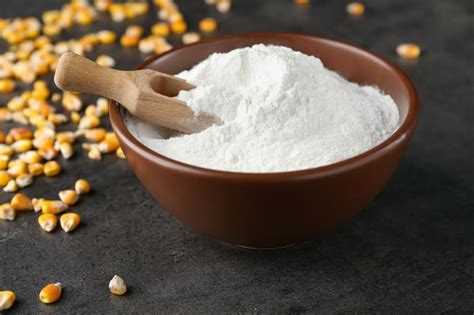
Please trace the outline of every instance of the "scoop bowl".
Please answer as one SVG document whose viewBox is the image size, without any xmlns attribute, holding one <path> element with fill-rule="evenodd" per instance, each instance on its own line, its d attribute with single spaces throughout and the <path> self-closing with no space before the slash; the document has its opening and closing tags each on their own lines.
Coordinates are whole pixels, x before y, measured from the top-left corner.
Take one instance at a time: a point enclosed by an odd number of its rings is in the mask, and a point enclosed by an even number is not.
<svg viewBox="0 0 474 315">
<path fill-rule="evenodd" d="M 124 123 L 124 114 L 116 102 L 112 102 L 110 108 L 111 123 L 132 168 L 141 182 L 162 207 L 195 231 L 224 242 L 254 248 L 272 248 L 285 246 L 306 240 L 320 237 L 339 228 L 353 216 L 362 210 L 378 193 L 394 172 L 414 133 L 419 113 L 419 100 L 413 84 L 401 70 L 381 57 L 355 46 L 337 41 L 306 35 L 283 33 L 245 33 L 211 39 L 178 48 L 147 60 L 138 69 L 152 69 L 171 74 L 175 74 L 190 68 L 215 52 L 223 52 L 260 43 L 286 46 L 298 51 L 320 58 L 326 67 L 337 72 L 347 79 L 360 84 L 377 86 L 395 100 L 400 113 L 400 127 L 388 139 L 365 153 L 331 165 L 298 171 L 274 173 L 242 173 L 218 171 L 197 167 L 170 159 L 147 148 L 131 135 Z"/>
</svg>

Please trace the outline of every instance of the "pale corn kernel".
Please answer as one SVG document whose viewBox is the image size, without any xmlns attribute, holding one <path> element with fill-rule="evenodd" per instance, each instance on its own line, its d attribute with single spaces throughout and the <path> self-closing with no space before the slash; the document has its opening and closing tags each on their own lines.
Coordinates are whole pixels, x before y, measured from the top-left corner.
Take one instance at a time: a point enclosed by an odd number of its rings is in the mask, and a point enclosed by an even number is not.
<svg viewBox="0 0 474 315">
<path fill-rule="evenodd" d="M 9 134 L 5 136 L 4 143 L 8 145 L 10 145 L 15 141 L 13 137 Z"/>
<path fill-rule="evenodd" d="M 112 0 L 95 0 L 94 3 L 95 8 L 99 11 L 105 12 L 106 11 L 109 9 L 111 4 L 112 4 Z"/>
<path fill-rule="evenodd" d="M 13 209 L 17 211 L 32 211 L 33 207 L 31 199 L 25 195 L 20 193 L 18 193 L 11 199 L 10 204 Z"/>
<path fill-rule="evenodd" d="M 27 105 L 27 103 L 25 99 L 20 96 L 15 96 L 9 100 L 7 104 L 7 108 L 12 111 L 18 111 L 24 109 Z"/>
<path fill-rule="evenodd" d="M 10 93 L 15 89 L 16 85 L 14 81 L 10 79 L 0 79 L 0 93 L 1 93 L 5 94 Z"/>
<path fill-rule="evenodd" d="M 82 107 L 82 101 L 78 95 L 72 93 L 66 92 L 63 96 L 62 100 L 62 104 L 65 109 L 69 111 L 79 111 Z"/>
<path fill-rule="evenodd" d="M 34 210 L 36 212 L 40 212 L 42 209 L 42 202 L 45 200 L 42 198 L 32 198 L 33 211 Z"/>
<path fill-rule="evenodd" d="M 64 159 L 68 159 L 71 158 L 74 153 L 74 151 L 73 147 L 70 143 L 66 142 L 62 142 L 64 143 L 60 143 L 59 147 L 59 151 L 60 151 Z"/>
<path fill-rule="evenodd" d="M 68 122 L 68 118 L 66 115 L 57 113 L 53 113 L 48 115 L 48 121 L 49 121 L 55 125 L 59 125 Z"/>
<path fill-rule="evenodd" d="M 116 40 L 116 35 L 114 32 L 106 30 L 102 30 L 104 31 L 99 31 L 97 34 L 98 39 L 100 43 L 106 45 L 113 44 Z"/>
<path fill-rule="evenodd" d="M 42 163 L 35 163 L 28 165 L 28 173 L 33 176 L 38 176 L 43 174 L 44 166 Z"/>
<path fill-rule="evenodd" d="M 62 202 L 67 205 L 70 206 L 74 204 L 78 201 L 79 197 L 79 196 L 75 190 L 64 190 L 59 192 L 59 197 Z"/>
<path fill-rule="evenodd" d="M 10 121 L 12 119 L 10 110 L 7 108 L 2 107 L 1 109 L 0 107 L 0 122 Z"/>
<path fill-rule="evenodd" d="M 80 217 L 77 213 L 69 212 L 71 213 L 66 213 L 60 216 L 60 224 L 62 228 L 65 232 L 69 232 L 74 230 L 80 223 Z"/>
<path fill-rule="evenodd" d="M 32 184 L 33 180 L 33 176 L 29 174 L 21 174 L 15 179 L 17 184 L 19 188 L 23 188 L 28 186 Z"/>
<path fill-rule="evenodd" d="M 1 170 L 0 173 L 0 186 L 3 187 L 7 185 L 12 178 L 11 177 L 6 170 Z"/>
<path fill-rule="evenodd" d="M 86 116 L 97 116 L 97 109 L 95 105 L 93 104 L 86 106 L 85 112 L 84 112 Z"/>
<path fill-rule="evenodd" d="M 177 34 L 181 34 L 187 31 L 187 25 L 185 21 L 183 20 L 178 20 L 176 21 L 171 23 L 171 29 L 173 33 Z"/>
<path fill-rule="evenodd" d="M 61 171 L 61 167 L 59 163 L 55 161 L 50 161 L 44 164 L 44 169 L 43 171 L 46 176 L 54 176 L 58 175 Z"/>
<path fill-rule="evenodd" d="M 13 121 L 23 125 L 27 125 L 29 122 L 27 117 L 21 112 L 13 112 L 11 117 Z"/>
<path fill-rule="evenodd" d="M 75 191 L 80 195 L 89 193 L 91 189 L 91 187 L 88 181 L 84 179 L 80 179 L 76 181 L 75 186 Z"/>
<path fill-rule="evenodd" d="M 51 97 L 51 100 L 54 102 L 58 102 L 62 99 L 62 95 L 59 93 L 53 93 Z"/>
<path fill-rule="evenodd" d="M 74 143 L 76 138 L 74 132 L 70 131 L 65 131 L 63 132 L 58 132 L 56 135 L 56 141 L 60 143 L 67 143 L 72 144 Z"/>
<path fill-rule="evenodd" d="M 51 11 L 46 11 L 42 13 L 42 20 L 44 24 L 51 24 L 56 23 L 59 18 L 60 14 L 59 16 L 60 11 L 58 10 L 49 10 Z"/>
<path fill-rule="evenodd" d="M 6 170 L 8 167 L 8 163 L 10 159 L 10 157 L 5 155 L 1 155 L 0 158 L 0 170 Z"/>
<path fill-rule="evenodd" d="M 61 296 L 62 291 L 62 287 L 61 283 L 56 283 L 54 284 L 49 284 L 44 287 L 40 292 L 39 295 L 39 299 L 42 303 L 46 304 L 50 304 L 55 302 L 58 301 Z"/>
<path fill-rule="evenodd" d="M 95 129 L 91 129 L 85 130 L 84 135 L 85 138 L 90 141 L 98 143 L 99 142 L 103 140 L 106 136 L 107 132 L 105 129 L 101 128 L 93 128 Z"/>
<path fill-rule="evenodd" d="M 183 35 L 182 40 L 185 45 L 187 44 L 191 44 L 200 41 L 201 37 L 198 33 L 194 32 L 188 32 Z"/>
<path fill-rule="evenodd" d="M 96 116 L 85 116 L 81 118 L 81 119 L 78 126 L 79 129 L 90 129 L 98 127 L 100 125 L 100 121 L 98 117 Z"/>
<path fill-rule="evenodd" d="M 416 59 L 419 57 L 421 50 L 419 46 L 415 44 L 411 43 L 407 43 L 405 44 L 401 44 L 397 46 L 396 51 L 399 56 L 406 59 Z"/>
<path fill-rule="evenodd" d="M 107 115 L 109 112 L 109 101 L 105 98 L 98 98 L 96 104 L 97 112 L 99 116 Z"/>
<path fill-rule="evenodd" d="M 38 149 L 44 149 L 53 147 L 54 143 L 55 132 L 52 135 L 46 134 L 50 128 L 46 128 L 42 131 L 46 132 L 40 135 L 39 131 L 37 136 L 35 133 L 35 138 L 32 142 L 33 146 Z"/>
<path fill-rule="evenodd" d="M 45 148 L 39 149 L 38 152 L 43 158 L 49 161 L 57 157 L 59 152 L 55 149 L 52 147 L 47 147 Z"/>
<path fill-rule="evenodd" d="M 41 228 L 47 232 L 51 232 L 52 231 L 56 228 L 58 221 L 57 217 L 53 214 L 46 213 L 48 214 L 41 214 L 38 219 L 38 222 Z"/>
<path fill-rule="evenodd" d="M 170 23 L 173 23 L 179 21 L 184 21 L 184 17 L 183 16 L 180 12 L 175 10 L 171 10 L 169 14 L 169 15 L 168 19 Z"/>
<path fill-rule="evenodd" d="M 73 113 L 72 111 L 70 115 L 71 117 L 71 121 L 76 124 L 80 122 L 81 117 L 79 113 L 75 111 L 73 111 Z"/>
<path fill-rule="evenodd" d="M 120 42 L 123 47 L 130 47 L 137 46 L 139 41 L 139 39 L 138 37 L 134 37 L 126 35 L 125 35 L 121 37 Z"/>
<path fill-rule="evenodd" d="M 100 160 L 102 159 L 102 155 L 100 150 L 95 147 L 92 147 L 88 152 L 88 157 L 93 160 Z"/>
<path fill-rule="evenodd" d="M 16 212 L 11 206 L 9 203 L 5 203 L 0 205 L 0 219 L 3 220 L 13 221 L 15 218 Z M 0 305 L 1 306 L 1 302 Z M 0 308 L 1 311 L 1 307 Z"/>
<path fill-rule="evenodd" d="M 152 34 L 157 36 L 166 37 L 169 35 L 170 31 L 168 24 L 163 22 L 158 22 L 151 27 L 151 32 Z"/>
<path fill-rule="evenodd" d="M 122 295 L 126 293 L 127 289 L 125 282 L 122 278 L 116 275 L 111 279 L 111 280 L 109 283 L 109 289 L 112 294 L 117 295 Z"/>
<path fill-rule="evenodd" d="M 107 55 L 101 55 L 96 59 L 96 63 L 102 66 L 110 68 L 114 67 L 116 63 L 114 59 L 111 57 Z"/>
<path fill-rule="evenodd" d="M 132 17 L 130 18 L 136 17 L 136 16 L 145 14 L 149 9 L 149 4 L 146 2 L 128 2 L 124 4 L 127 12 L 127 16 Z"/>
<path fill-rule="evenodd" d="M 10 291 L 0 291 L 0 311 L 6 310 L 11 308 L 14 303 L 16 299 L 16 296 L 14 292 Z"/>
<path fill-rule="evenodd" d="M 142 39 L 139 41 L 138 48 L 140 52 L 145 53 L 150 53 L 154 51 L 157 43 L 155 38 L 148 37 L 143 39 Z"/>
<path fill-rule="evenodd" d="M 0 155 L 5 156 L 12 156 L 14 153 L 14 149 L 8 145 L 6 144 L 0 144 Z"/>
<path fill-rule="evenodd" d="M 114 132 L 110 132 L 106 134 L 105 139 L 100 142 L 99 144 L 99 148 L 100 152 L 105 153 L 109 153 L 113 152 L 119 148 L 120 144 Z"/>
<path fill-rule="evenodd" d="M 61 28 L 59 24 L 47 24 L 43 26 L 43 30 L 42 30 L 44 34 L 50 37 L 53 37 L 59 35 L 61 32 Z"/>
<path fill-rule="evenodd" d="M 215 19 L 213 18 L 203 18 L 199 23 L 199 27 L 202 32 L 206 33 L 213 32 L 215 31 L 217 27 L 217 23 Z"/>
<path fill-rule="evenodd" d="M 126 36 L 137 37 L 141 37 L 143 33 L 143 29 L 141 26 L 137 25 L 130 25 L 126 28 L 125 33 Z"/>
<path fill-rule="evenodd" d="M 28 170 L 27 165 L 26 163 L 20 160 L 15 160 L 15 163 L 11 163 L 14 161 L 10 161 L 9 164 L 7 171 L 9 175 L 15 178 L 23 174 L 27 173 Z"/>
<path fill-rule="evenodd" d="M 121 159 L 126 159 L 126 157 L 124 152 L 122 148 L 120 146 L 116 151 L 116 156 Z"/>
<path fill-rule="evenodd" d="M 28 164 L 31 164 L 40 162 L 42 159 L 41 155 L 36 151 L 32 150 L 30 150 L 19 155 L 19 159 L 24 162 Z"/>
<path fill-rule="evenodd" d="M 15 180 L 13 179 L 12 179 L 3 187 L 3 191 L 6 192 L 16 192 L 19 188 Z"/>
<path fill-rule="evenodd" d="M 41 203 L 41 211 L 44 213 L 58 214 L 66 210 L 68 206 L 61 201 L 59 200 L 43 200 Z"/>
<path fill-rule="evenodd" d="M 170 12 L 168 10 L 164 9 L 161 9 L 159 10 L 157 15 L 160 20 L 168 20 L 169 18 Z"/>
<path fill-rule="evenodd" d="M 363 4 L 359 2 L 350 2 L 346 7 L 346 11 L 349 15 L 356 16 L 361 16 L 364 14 L 365 8 Z"/>
<path fill-rule="evenodd" d="M 22 153 L 28 151 L 32 148 L 32 141 L 29 139 L 22 139 L 24 140 L 20 140 L 16 141 L 11 145 L 14 150 L 19 153 Z"/>
<path fill-rule="evenodd" d="M 216 5 L 216 9 L 221 13 L 226 13 L 231 10 L 232 2 L 231 0 L 219 0 Z M 309 0 L 301 0 L 304 1 L 309 2 Z"/>
</svg>

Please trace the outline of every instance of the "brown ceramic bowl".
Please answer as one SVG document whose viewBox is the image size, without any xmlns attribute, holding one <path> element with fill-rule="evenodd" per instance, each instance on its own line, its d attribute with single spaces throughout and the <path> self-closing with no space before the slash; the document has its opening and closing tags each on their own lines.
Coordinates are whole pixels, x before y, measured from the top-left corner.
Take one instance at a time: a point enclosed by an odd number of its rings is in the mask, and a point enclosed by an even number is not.
<svg viewBox="0 0 474 315">
<path fill-rule="evenodd" d="M 147 61 L 139 68 L 149 68 L 172 74 L 188 69 L 215 52 L 225 52 L 259 43 L 282 45 L 320 58 L 326 67 L 336 71 L 349 80 L 362 84 L 375 85 L 393 97 L 400 111 L 401 124 L 398 130 L 384 142 L 369 151 L 349 159 L 326 166 L 298 171 L 254 174 L 217 171 L 193 166 L 170 159 L 147 148 L 134 138 L 124 125 L 123 114 L 117 104 L 112 105 L 110 111 L 111 122 L 131 166 L 140 180 L 161 206 L 194 230 L 217 240 L 244 246 L 262 248 L 280 247 L 320 236 L 341 226 L 367 205 L 382 188 L 394 171 L 414 132 L 418 116 L 418 99 L 414 86 L 402 71 L 379 56 L 348 44 L 318 37 L 284 33 L 247 33 L 215 38 L 175 49 Z"/>
</svg>

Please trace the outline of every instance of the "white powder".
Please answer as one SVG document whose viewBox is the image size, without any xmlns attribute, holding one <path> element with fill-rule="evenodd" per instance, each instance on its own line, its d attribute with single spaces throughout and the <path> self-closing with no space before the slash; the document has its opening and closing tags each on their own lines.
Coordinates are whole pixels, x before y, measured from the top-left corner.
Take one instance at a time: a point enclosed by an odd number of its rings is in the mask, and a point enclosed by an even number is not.
<svg viewBox="0 0 474 315">
<path fill-rule="evenodd" d="M 197 85 L 193 91 L 181 91 L 177 98 L 186 102 L 195 112 L 215 115 L 221 119 L 222 124 L 213 126 L 197 134 L 176 136 L 166 139 L 162 139 L 158 128 L 133 118 L 127 120 L 127 126 L 134 136 L 145 145 L 165 156 L 189 164 L 219 170 L 254 173 L 299 170 L 321 166 L 344 160 L 364 152 L 379 144 L 392 134 L 399 124 L 399 115 L 397 107 L 392 98 L 374 87 L 357 85 L 346 80 L 336 73 L 325 68 L 319 59 L 281 46 L 256 45 L 248 48 L 237 49 L 225 54 L 214 54 L 191 69 L 177 75 Z"/>
</svg>

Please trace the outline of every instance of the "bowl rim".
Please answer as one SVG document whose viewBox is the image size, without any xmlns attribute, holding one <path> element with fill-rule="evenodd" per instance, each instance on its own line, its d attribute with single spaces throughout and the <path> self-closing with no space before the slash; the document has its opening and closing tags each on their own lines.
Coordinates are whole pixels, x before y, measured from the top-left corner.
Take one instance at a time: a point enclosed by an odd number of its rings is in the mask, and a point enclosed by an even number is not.
<svg viewBox="0 0 474 315">
<path fill-rule="evenodd" d="M 413 84 L 406 74 L 398 67 L 385 58 L 367 50 L 347 42 L 324 37 L 304 34 L 283 32 L 248 32 L 221 36 L 205 39 L 195 43 L 174 48 L 162 54 L 150 57 L 136 67 L 135 69 L 143 69 L 158 59 L 190 47 L 217 42 L 237 40 L 247 37 L 260 37 L 264 38 L 273 37 L 296 39 L 302 40 L 315 39 L 331 43 L 361 52 L 370 58 L 381 63 L 392 70 L 401 80 L 409 95 L 408 111 L 406 117 L 392 135 L 376 146 L 367 151 L 352 157 L 332 164 L 299 170 L 266 173 L 236 172 L 211 169 L 189 164 L 172 159 L 150 149 L 136 139 L 129 131 L 124 122 L 123 112 L 118 103 L 112 100 L 110 102 L 110 117 L 111 125 L 121 141 L 126 141 L 126 145 L 143 157 L 152 162 L 174 171 L 196 175 L 224 179 L 235 179 L 271 181 L 292 180 L 303 180 L 308 178 L 323 177 L 351 170 L 366 164 L 380 157 L 393 146 L 401 142 L 414 132 L 419 116 L 419 97 Z"/>
</svg>

